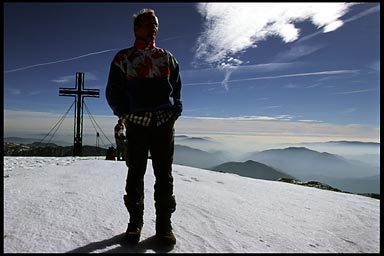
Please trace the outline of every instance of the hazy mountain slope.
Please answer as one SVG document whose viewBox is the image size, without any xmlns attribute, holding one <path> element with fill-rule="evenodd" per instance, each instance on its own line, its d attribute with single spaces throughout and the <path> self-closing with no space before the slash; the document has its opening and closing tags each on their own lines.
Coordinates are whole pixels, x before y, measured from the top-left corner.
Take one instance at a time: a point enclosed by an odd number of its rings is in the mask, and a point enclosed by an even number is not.
<svg viewBox="0 0 384 256">
<path fill-rule="evenodd" d="M 246 158 L 251 159 L 265 164 L 285 173 L 289 174 L 303 181 L 318 181 L 348 192 L 355 193 L 373 193 L 380 194 L 380 168 L 369 164 L 353 160 L 349 160 L 343 157 L 337 155 L 324 152 L 322 153 L 302 147 L 291 147 L 283 149 L 274 149 L 251 153 Z"/>
<path fill-rule="evenodd" d="M 174 163 L 177 164 L 194 167 L 203 168 L 210 168 L 226 161 L 225 157 L 221 152 L 212 153 L 182 145 L 175 145 L 174 156 Z"/>
<path fill-rule="evenodd" d="M 307 178 L 312 175 L 315 176 L 324 176 L 338 178 L 353 178 L 366 177 L 376 175 L 380 172 L 378 169 L 364 164 L 352 163 L 340 156 L 324 152 L 322 153 L 302 147 L 290 147 L 283 149 L 277 149 L 267 150 L 250 154 L 246 157 L 248 159 L 260 162 L 283 171 L 300 179 Z"/>
<path fill-rule="evenodd" d="M 230 162 L 224 163 L 213 168 L 210 170 L 230 173 L 237 174 L 241 176 L 259 179 L 270 180 L 277 180 L 284 177 L 289 178 L 295 178 L 290 175 L 276 170 L 264 164 L 260 163 L 250 160 L 242 163 L 240 162 Z"/>
<path fill-rule="evenodd" d="M 184 135 L 178 135 L 176 136 L 175 137 L 175 144 L 186 146 L 198 149 L 205 151 L 214 151 L 219 149 L 222 148 L 222 144 L 218 142 L 211 138 L 207 137 L 192 137 Z"/>
</svg>

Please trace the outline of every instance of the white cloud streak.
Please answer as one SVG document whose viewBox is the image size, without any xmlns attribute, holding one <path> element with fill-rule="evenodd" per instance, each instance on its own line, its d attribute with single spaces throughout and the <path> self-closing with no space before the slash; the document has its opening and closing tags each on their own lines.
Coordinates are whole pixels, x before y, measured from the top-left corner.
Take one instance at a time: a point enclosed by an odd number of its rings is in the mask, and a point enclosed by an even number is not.
<svg viewBox="0 0 384 256">
<path fill-rule="evenodd" d="M 325 47 L 324 43 L 323 45 L 310 46 L 308 45 L 296 45 L 294 46 L 289 50 L 278 54 L 271 60 L 275 62 L 288 61 L 293 60 L 313 53 Z"/>
<path fill-rule="evenodd" d="M 21 94 L 21 90 L 19 89 L 12 88 L 8 88 L 5 90 L 9 92 L 9 94 L 14 95 L 20 95 Z"/>
<path fill-rule="evenodd" d="M 248 49 L 257 47 L 258 42 L 265 40 L 269 37 L 279 37 L 286 43 L 292 42 L 300 38 L 300 30 L 294 25 L 296 23 L 308 20 L 324 33 L 336 30 L 344 24 L 340 19 L 349 9 L 354 3 L 199 3 L 196 8 L 205 21 L 203 32 L 197 40 L 195 59 L 195 64 L 201 60 L 210 65 L 215 66 L 225 71 L 226 74 L 222 83 L 224 88 L 228 90 L 228 81 L 235 67 L 240 65 L 244 62 L 240 59 L 240 55 Z M 278 59 L 290 59 L 294 56 L 302 56 L 318 50 L 324 46 L 315 46 L 317 47 L 295 48 Z"/>
<path fill-rule="evenodd" d="M 282 75 L 270 76 L 256 77 L 240 79 L 227 80 L 227 82 L 235 82 L 250 81 L 257 80 L 272 79 L 276 79 L 290 77 L 308 76 L 319 75 L 340 75 L 345 74 L 356 73 L 360 70 L 331 70 L 327 71 L 312 72 L 304 73 L 299 73 Z M 222 84 L 223 82 L 221 81 L 219 82 L 211 82 L 191 83 L 185 83 L 184 86 L 189 85 L 205 85 Z"/>
<path fill-rule="evenodd" d="M 94 52 L 82 55 L 75 57 L 59 60 L 52 61 L 43 63 L 26 66 L 14 69 L 6 70 L 5 69 L 4 73 L 10 73 L 28 69 L 37 67 L 55 64 L 65 62 L 71 61 L 87 57 L 94 55 L 102 54 L 107 52 L 114 51 L 118 48 L 113 48 L 115 49 L 111 49 Z"/>
<path fill-rule="evenodd" d="M 344 24 L 340 19 L 348 10 L 352 3 L 199 3 L 196 8 L 205 20 L 204 31 L 197 41 L 197 46 L 196 58 L 202 59 L 211 64 L 226 65 L 232 65 L 234 61 L 241 62 L 236 56 L 249 48 L 256 47 L 258 42 L 264 40 L 272 36 L 278 36 L 286 43 L 294 41 L 298 39 L 300 35 L 300 31 L 295 25 L 295 23 L 307 20 L 311 22 L 325 33 L 338 29 Z"/>
<path fill-rule="evenodd" d="M 275 116 L 247 116 L 227 117 L 190 117 L 186 116 L 182 118 L 190 118 L 198 120 L 218 120 L 237 121 L 268 121 L 285 120 L 289 120 L 293 119 L 293 116 L 289 115 L 279 115 Z"/>
<path fill-rule="evenodd" d="M 67 76 L 62 76 L 56 79 L 51 80 L 52 82 L 59 83 L 66 83 L 75 81 L 76 77 L 76 75 L 65 75 Z M 86 76 L 85 79 L 89 81 L 89 80 L 93 80 L 94 81 L 99 79 L 91 72 L 86 72 Z"/>
<path fill-rule="evenodd" d="M 250 78 L 241 79 L 235 80 L 231 80 L 231 82 L 242 81 L 256 80 L 265 79 L 273 79 L 291 77 L 305 76 L 320 75 L 338 75 L 342 74 L 355 73 L 359 71 L 357 70 L 336 70 L 332 71 L 333 70 L 329 71 L 312 72 L 304 73 L 298 73 L 285 75 L 271 76 L 260 77 Z"/>
<path fill-rule="evenodd" d="M 378 6 L 375 6 L 360 13 L 352 17 L 345 20 L 344 19 L 344 23 L 347 23 L 358 19 L 370 14 L 380 11 L 380 5 L 376 5 Z"/>
<path fill-rule="evenodd" d="M 350 94 L 363 93 L 368 92 L 377 91 L 380 89 L 378 88 L 375 88 L 371 89 L 359 90 L 349 91 L 343 92 L 339 92 L 331 93 L 334 95 L 343 95 Z"/>
<path fill-rule="evenodd" d="M 380 5 L 373 7 L 358 14 L 354 16 L 343 21 L 344 24 L 354 21 L 367 15 L 371 14 L 375 12 L 380 11 Z M 303 37 L 298 40 L 298 42 L 302 42 L 312 38 L 322 33 L 325 33 L 322 31 L 318 31 L 314 33 Z"/>
<path fill-rule="evenodd" d="M 372 125 L 350 124 L 334 124 L 323 122 L 318 120 L 300 119 L 295 120 L 296 117 L 289 115 L 282 115 L 278 116 L 259 116 L 222 118 L 218 117 L 189 117 L 183 116 L 176 122 L 176 131 L 180 134 L 202 134 L 206 136 L 218 135 L 233 136 L 256 136 L 260 138 L 259 142 L 265 141 L 269 143 L 274 141 L 282 143 L 289 140 L 297 142 L 301 142 L 304 140 L 312 141 L 347 140 L 378 141 L 380 137 L 380 127 Z M 216 127 L 220 127 L 219 131 Z"/>
</svg>

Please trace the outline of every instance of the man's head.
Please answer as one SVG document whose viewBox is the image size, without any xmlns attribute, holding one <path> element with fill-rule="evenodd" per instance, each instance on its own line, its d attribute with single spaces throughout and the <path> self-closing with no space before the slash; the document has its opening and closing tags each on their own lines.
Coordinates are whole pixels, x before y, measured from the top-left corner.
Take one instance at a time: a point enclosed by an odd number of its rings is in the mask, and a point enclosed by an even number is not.
<svg viewBox="0 0 384 256">
<path fill-rule="evenodd" d="M 135 37 L 138 39 L 148 42 L 152 41 L 156 38 L 158 30 L 158 19 L 155 14 L 154 10 L 150 9 L 143 9 L 138 13 L 133 15 L 134 29 Z"/>
</svg>

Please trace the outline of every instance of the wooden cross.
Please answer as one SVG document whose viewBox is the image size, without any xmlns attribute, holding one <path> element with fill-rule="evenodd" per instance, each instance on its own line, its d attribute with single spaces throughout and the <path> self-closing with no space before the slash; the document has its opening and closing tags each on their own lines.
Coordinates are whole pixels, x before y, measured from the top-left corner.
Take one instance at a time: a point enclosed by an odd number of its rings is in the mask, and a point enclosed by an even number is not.
<svg viewBox="0 0 384 256">
<path fill-rule="evenodd" d="M 78 72 L 76 74 L 76 88 L 59 88 L 59 96 L 68 96 L 75 97 L 77 104 L 75 104 L 75 118 L 76 122 L 74 122 L 74 128 L 75 132 L 74 137 L 74 141 L 73 156 L 82 156 L 82 143 L 83 121 L 83 109 L 84 97 L 99 97 L 99 89 L 84 89 L 84 73 Z"/>
</svg>

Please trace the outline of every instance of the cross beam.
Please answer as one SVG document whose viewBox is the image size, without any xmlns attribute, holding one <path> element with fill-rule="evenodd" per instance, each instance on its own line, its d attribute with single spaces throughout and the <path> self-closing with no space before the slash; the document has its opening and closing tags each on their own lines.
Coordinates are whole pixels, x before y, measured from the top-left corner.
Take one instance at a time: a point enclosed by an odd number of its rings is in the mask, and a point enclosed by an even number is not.
<svg viewBox="0 0 384 256">
<path fill-rule="evenodd" d="M 83 109 L 84 97 L 99 97 L 99 89 L 84 89 L 84 73 L 78 72 L 76 74 L 76 88 L 59 88 L 59 96 L 70 96 L 76 98 L 75 111 L 75 118 L 76 122 L 74 122 L 74 131 L 75 129 L 74 138 L 74 147 L 73 156 L 82 156 L 82 143 L 83 121 Z"/>
</svg>

